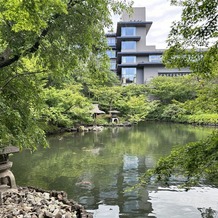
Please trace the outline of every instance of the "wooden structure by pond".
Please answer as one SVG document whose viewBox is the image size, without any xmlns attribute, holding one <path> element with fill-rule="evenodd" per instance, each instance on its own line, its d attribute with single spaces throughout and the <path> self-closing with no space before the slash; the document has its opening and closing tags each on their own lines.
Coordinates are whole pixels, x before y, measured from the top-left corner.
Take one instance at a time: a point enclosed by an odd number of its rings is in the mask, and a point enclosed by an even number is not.
<svg viewBox="0 0 218 218">
<path fill-rule="evenodd" d="M 10 170 L 12 166 L 13 163 L 10 161 L 9 160 L 9 154 L 14 153 L 15 153 L 19 152 L 19 148 L 12 146 L 7 146 L 9 147 L 1 148 L 0 149 L 0 190 L 2 189 L 6 189 L 10 188 L 14 189 L 16 188 L 16 184 L 14 175 L 13 174 Z"/>
<path fill-rule="evenodd" d="M 101 114 L 105 114 L 105 112 L 99 109 L 99 105 L 98 104 L 94 104 L 92 105 L 93 107 L 91 111 L 92 115 L 94 119 L 99 115 Z"/>
</svg>

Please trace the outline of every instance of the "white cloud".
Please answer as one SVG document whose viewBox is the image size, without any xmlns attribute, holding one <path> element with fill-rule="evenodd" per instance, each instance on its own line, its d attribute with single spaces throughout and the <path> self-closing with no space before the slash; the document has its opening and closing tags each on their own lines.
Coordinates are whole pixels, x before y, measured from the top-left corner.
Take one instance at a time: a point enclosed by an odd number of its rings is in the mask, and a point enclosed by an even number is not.
<svg viewBox="0 0 218 218">
<path fill-rule="evenodd" d="M 153 23 L 151 27 L 147 36 L 147 45 L 156 45 L 156 47 L 160 49 L 162 48 L 166 48 L 166 42 L 165 42 L 169 33 L 171 24 L 175 20 L 179 20 L 181 13 L 181 8 L 179 7 L 171 6 L 169 0 L 134 0 L 133 8 L 134 7 L 146 7 L 146 20 L 148 21 L 152 21 Z M 119 16 L 114 16 L 113 20 L 116 26 L 116 22 L 119 21 Z"/>
</svg>

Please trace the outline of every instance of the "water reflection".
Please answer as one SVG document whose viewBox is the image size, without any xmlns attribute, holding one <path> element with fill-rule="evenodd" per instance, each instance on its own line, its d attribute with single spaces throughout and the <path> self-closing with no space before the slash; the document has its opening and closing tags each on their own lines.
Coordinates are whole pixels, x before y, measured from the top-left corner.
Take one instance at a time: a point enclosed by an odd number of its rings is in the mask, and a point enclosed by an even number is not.
<svg viewBox="0 0 218 218">
<path fill-rule="evenodd" d="M 120 217 L 134 217 L 138 218 L 143 217 L 159 217 L 155 212 L 155 202 L 149 192 L 156 191 L 158 187 L 140 188 L 126 192 L 131 187 L 138 183 L 139 178 L 147 169 L 152 167 L 160 157 L 167 155 L 173 147 L 203 138 L 213 131 L 211 128 L 202 128 L 175 124 L 153 123 L 143 123 L 136 126 L 125 128 L 109 128 L 101 132 L 73 133 L 49 137 L 50 148 L 46 149 L 39 148 L 38 151 L 30 154 L 27 150 L 13 156 L 12 161 L 14 162 L 13 171 L 16 177 L 17 184 L 24 186 L 29 185 L 51 190 L 53 189 L 66 191 L 71 199 L 72 198 L 90 209 L 97 209 L 99 204 L 118 205 L 120 210 Z M 200 214 L 200 210 L 198 210 L 198 215 Z M 174 207 L 172 202 L 171 207 Z"/>
<path fill-rule="evenodd" d="M 214 188 L 206 187 L 195 187 L 190 190 L 186 192 L 182 190 L 178 190 L 175 186 L 168 189 L 161 188 L 161 191 L 153 192 L 148 193 L 151 199 L 153 209 L 153 213 L 156 217 L 161 218 L 169 217 L 184 218 L 200 218 L 198 217 L 207 218 L 216 218 L 218 214 L 218 189 Z"/>
</svg>

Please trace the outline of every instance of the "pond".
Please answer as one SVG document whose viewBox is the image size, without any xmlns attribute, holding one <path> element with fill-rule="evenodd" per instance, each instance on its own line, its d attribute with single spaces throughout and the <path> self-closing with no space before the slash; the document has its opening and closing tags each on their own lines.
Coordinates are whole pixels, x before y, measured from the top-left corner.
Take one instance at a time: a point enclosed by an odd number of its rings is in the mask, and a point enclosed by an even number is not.
<svg viewBox="0 0 218 218">
<path fill-rule="evenodd" d="M 63 190 L 67 192 L 68 196 L 86 207 L 86 209 L 93 210 L 97 209 L 101 204 L 105 205 L 116 206 L 119 210 L 119 217 L 124 218 L 143 218 L 148 217 L 167 218 L 174 217 L 179 218 L 218 217 L 218 189 L 212 186 L 196 187 L 187 192 L 173 187 L 167 189 L 153 185 L 146 187 L 142 187 L 130 190 L 131 187 L 137 184 L 141 175 L 148 169 L 153 167 L 159 158 L 168 155 L 173 147 L 178 146 L 207 137 L 213 130 L 213 128 L 205 127 L 196 127 L 188 125 L 165 123 L 144 122 L 131 127 L 107 128 L 100 132 L 69 133 L 61 135 L 50 136 L 49 139 L 50 148 L 40 148 L 32 154 L 28 151 L 24 151 L 11 157 L 14 164 L 12 170 L 15 175 L 17 184 L 21 186 L 33 186 L 49 190 Z"/>
</svg>

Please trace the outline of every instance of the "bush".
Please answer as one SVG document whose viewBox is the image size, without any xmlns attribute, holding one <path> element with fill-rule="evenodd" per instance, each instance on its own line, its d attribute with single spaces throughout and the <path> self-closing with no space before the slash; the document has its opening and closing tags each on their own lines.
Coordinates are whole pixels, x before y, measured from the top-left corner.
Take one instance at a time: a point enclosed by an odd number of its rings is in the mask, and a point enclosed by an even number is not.
<svg viewBox="0 0 218 218">
<path fill-rule="evenodd" d="M 165 107 L 164 108 L 162 116 L 161 114 L 162 119 L 166 120 L 167 121 L 178 121 L 179 117 L 183 114 L 185 114 L 185 110 L 178 105 L 176 104 L 170 104 Z"/>
<path fill-rule="evenodd" d="M 199 114 L 197 115 L 185 115 L 181 117 L 182 120 L 187 122 L 188 123 L 202 125 L 218 125 L 218 114 Z"/>
</svg>

